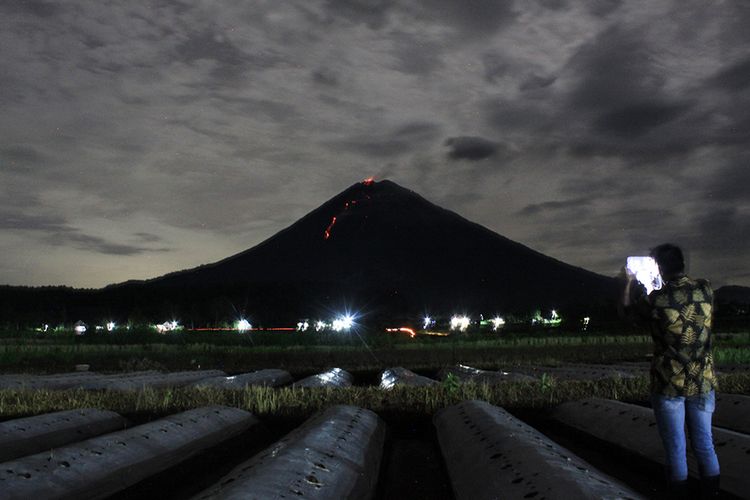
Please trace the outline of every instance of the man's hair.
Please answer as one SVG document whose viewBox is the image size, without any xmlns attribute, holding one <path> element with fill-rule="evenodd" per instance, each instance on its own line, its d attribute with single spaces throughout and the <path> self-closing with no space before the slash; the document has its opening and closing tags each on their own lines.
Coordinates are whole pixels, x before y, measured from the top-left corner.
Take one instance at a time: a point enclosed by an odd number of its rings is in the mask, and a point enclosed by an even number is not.
<svg viewBox="0 0 750 500">
<path fill-rule="evenodd" d="M 654 259 L 659 267 L 662 274 L 665 279 L 678 275 L 684 272 L 685 267 L 683 254 L 680 248 L 675 245 L 666 243 L 658 246 L 652 249 L 650 254 Z"/>
</svg>

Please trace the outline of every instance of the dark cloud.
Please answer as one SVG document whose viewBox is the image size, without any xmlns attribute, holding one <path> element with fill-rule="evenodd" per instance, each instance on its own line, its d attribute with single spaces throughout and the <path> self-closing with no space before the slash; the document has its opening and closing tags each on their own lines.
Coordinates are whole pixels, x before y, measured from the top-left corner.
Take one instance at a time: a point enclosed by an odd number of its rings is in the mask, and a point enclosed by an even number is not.
<svg viewBox="0 0 750 500">
<path fill-rule="evenodd" d="M 69 221 L 60 216 L 34 215 L 17 212 L 7 212 L 0 216 L 0 229 L 12 231 L 31 232 L 40 235 L 47 244 L 54 246 L 70 246 L 80 249 L 108 255 L 135 255 L 150 252 L 162 252 L 169 250 L 165 248 L 148 248 L 142 246 L 114 243 L 103 238 L 83 233 L 78 229 L 70 225 Z M 138 233 L 134 236 L 143 242 L 152 243 L 162 240 L 157 236 L 146 233 Z"/>
<path fill-rule="evenodd" d="M 487 124 L 500 132 L 515 131 L 522 131 L 530 136 L 546 132 L 552 129 L 558 129 L 563 125 L 556 123 L 558 111 L 528 99 L 519 98 L 514 100 L 504 99 L 487 99 L 481 106 L 483 117 Z M 577 116 L 571 115 L 564 120 L 575 122 Z"/>
<path fill-rule="evenodd" d="M 156 249 L 124 244 L 113 243 L 102 238 L 74 231 L 50 235 L 47 239 L 48 243 L 54 246 L 72 246 L 78 249 L 107 255 L 124 256 L 136 255 L 151 252 L 166 252 L 170 250 L 166 248 L 156 248 Z"/>
<path fill-rule="evenodd" d="M 339 79 L 335 72 L 328 68 L 318 68 L 312 72 L 312 79 L 315 83 L 326 86 L 335 87 L 339 85 Z"/>
<path fill-rule="evenodd" d="M 569 6 L 567 0 L 538 0 L 540 5 L 548 9 L 555 10 L 561 10 L 565 9 Z"/>
<path fill-rule="evenodd" d="M 587 3 L 587 8 L 589 12 L 596 16 L 605 17 L 617 10 L 623 4 L 622 0 L 589 0 Z"/>
<path fill-rule="evenodd" d="M 709 180 L 701 186 L 697 186 L 701 191 L 706 202 L 720 202 L 732 204 L 742 201 L 746 201 L 750 198 L 749 193 L 750 187 L 750 155 L 744 154 L 737 157 L 729 164 L 724 166 L 717 171 L 713 173 Z"/>
<path fill-rule="evenodd" d="M 239 77 L 247 70 L 259 71 L 273 67 L 280 62 L 280 58 L 276 54 L 261 50 L 253 52 L 246 52 L 233 43 L 228 35 L 218 30 L 208 30 L 200 32 L 190 33 L 186 39 L 176 46 L 176 52 L 179 59 L 185 62 L 190 63 L 202 60 L 213 61 L 216 65 L 211 71 L 211 76 L 223 85 L 235 84 L 238 79 L 240 84 L 246 83 Z"/>
<path fill-rule="evenodd" d="M 192 62 L 203 59 L 210 60 L 214 60 L 222 64 L 231 65 L 238 65 L 242 64 L 248 60 L 247 56 L 239 49 L 235 45 L 228 41 L 224 35 L 210 31 L 200 33 L 192 34 L 187 40 L 177 46 L 176 50 L 179 57 L 186 62 Z"/>
<path fill-rule="evenodd" d="M 0 215 L 0 229 L 9 230 L 39 231 L 48 232 L 63 232 L 71 230 L 66 220 L 59 216 L 46 216 L 17 213 L 6 213 Z"/>
<path fill-rule="evenodd" d="M 616 26 L 602 32 L 581 47 L 571 58 L 566 67 L 578 83 L 569 95 L 571 108 L 582 110 L 600 110 L 617 109 L 634 102 L 650 99 L 657 99 L 665 82 L 664 70 L 657 65 L 643 34 L 639 28 L 628 29 Z"/>
<path fill-rule="evenodd" d="M 691 220 L 693 231 L 689 232 L 684 238 L 686 248 L 695 254 L 700 255 L 700 261 L 710 261 L 719 264 L 713 271 L 717 276 L 706 276 L 712 279 L 718 278 L 724 281 L 733 282 L 737 277 L 735 273 L 745 271 L 741 265 L 732 264 L 736 255 L 747 255 L 750 251 L 750 218 L 746 213 L 742 213 L 737 207 L 725 206 L 724 207 L 708 209 Z"/>
<path fill-rule="evenodd" d="M 242 116 L 255 116 L 278 123 L 294 119 L 299 116 L 299 111 L 290 103 L 276 100 L 230 95 L 218 92 L 209 92 L 204 95 L 191 95 L 183 96 L 175 101 L 181 105 L 187 105 L 198 102 L 203 102 L 202 99 L 209 99 L 221 112 L 227 116 L 237 115 Z"/>
<path fill-rule="evenodd" d="M 489 53 L 482 56 L 482 62 L 484 70 L 484 77 L 487 82 L 492 83 L 496 83 L 510 71 L 511 66 L 503 55 L 493 53 Z"/>
<path fill-rule="evenodd" d="M 31 167 L 36 166 L 46 161 L 46 156 L 32 146 L 26 145 L 13 145 L 0 148 L 0 164 L 4 165 L 11 170 L 16 169 L 27 169 Z"/>
<path fill-rule="evenodd" d="M 537 215 L 543 213 L 562 211 L 572 208 L 577 209 L 584 207 L 591 204 L 592 200 L 591 198 L 578 198 L 574 199 L 561 201 L 552 201 L 540 203 L 530 204 L 525 207 L 518 212 L 519 215 L 528 216 Z"/>
<path fill-rule="evenodd" d="M 444 145 L 448 147 L 447 157 L 452 160 L 460 160 L 479 161 L 496 155 L 500 149 L 500 144 L 480 137 L 470 136 L 459 136 L 448 138 L 444 141 Z"/>
<path fill-rule="evenodd" d="M 429 75 L 440 69 L 444 66 L 442 56 L 445 50 L 441 44 L 412 35 L 403 33 L 396 35 L 391 35 L 395 47 L 394 56 L 398 62 L 396 69 L 404 73 L 425 76 Z"/>
<path fill-rule="evenodd" d="M 13 0 L 0 3 L 0 10 L 11 13 L 26 14 L 43 18 L 50 18 L 59 14 L 63 8 L 61 4 L 56 2 L 37 0 Z"/>
<path fill-rule="evenodd" d="M 557 76 L 546 76 L 532 75 L 521 83 L 518 90 L 525 91 L 529 91 L 541 89 L 548 87 L 553 84 L 557 80 Z"/>
<path fill-rule="evenodd" d="M 596 119 L 593 126 L 594 130 L 602 133 L 628 137 L 636 137 L 644 134 L 659 126 L 670 122 L 685 114 L 690 109 L 690 104 L 684 103 L 675 103 L 652 101 L 643 101 L 629 104 L 625 106 L 605 112 Z"/>
<path fill-rule="evenodd" d="M 574 83 L 555 119 L 571 123 L 566 130 L 568 151 L 575 157 L 618 157 L 634 165 L 644 165 L 674 157 L 683 157 L 705 144 L 711 132 L 705 129 L 698 129 L 694 124 L 704 122 L 702 97 L 691 90 L 678 95 L 666 90 L 669 75 L 663 65 L 658 64 L 654 47 L 648 42 L 642 27 L 627 27 L 616 26 L 606 30 L 581 47 L 569 61 L 565 70 Z"/>
<path fill-rule="evenodd" d="M 397 3 L 393 0 L 326 0 L 324 4 L 327 20 L 342 19 L 359 24 L 363 24 L 374 30 L 382 28 L 385 24 L 390 10 L 394 8 Z"/>
<path fill-rule="evenodd" d="M 361 153 L 375 157 L 391 157 L 419 151 L 422 149 L 422 145 L 431 141 L 438 135 L 440 129 L 438 125 L 424 122 L 417 122 L 402 126 L 383 134 L 363 137 L 359 136 L 331 143 L 336 149 L 341 148 L 345 150 Z"/>
<path fill-rule="evenodd" d="M 408 7 L 415 9 L 416 17 L 424 21 L 434 22 L 438 21 L 457 30 L 464 37 L 474 38 L 494 33 L 512 23 L 517 17 L 513 0 L 465 0 L 458 2 L 451 0 L 429 0 L 421 2 L 407 3 Z"/>
<path fill-rule="evenodd" d="M 722 69 L 711 81 L 719 87 L 733 92 L 742 91 L 750 87 L 750 57 L 746 58 L 727 67 Z"/>
<path fill-rule="evenodd" d="M 162 241 L 162 239 L 160 236 L 150 233 L 142 232 L 138 232 L 133 234 L 134 237 L 138 238 L 142 241 L 148 243 L 152 243 Z"/>
</svg>

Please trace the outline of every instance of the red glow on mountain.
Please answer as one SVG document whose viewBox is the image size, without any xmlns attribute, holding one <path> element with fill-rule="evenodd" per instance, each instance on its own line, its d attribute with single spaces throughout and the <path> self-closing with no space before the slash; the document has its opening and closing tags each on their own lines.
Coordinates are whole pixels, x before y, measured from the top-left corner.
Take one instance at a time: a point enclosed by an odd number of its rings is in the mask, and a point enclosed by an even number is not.
<svg viewBox="0 0 750 500">
<path fill-rule="evenodd" d="M 337 218 L 338 217 L 334 216 L 331 221 L 324 233 L 324 239 L 326 239 L 326 240 L 330 238 L 332 229 L 336 222 Z"/>
<path fill-rule="evenodd" d="M 354 199 L 345 202 L 343 210 L 339 212 L 338 216 L 333 216 L 331 221 L 324 232 L 324 239 L 328 240 L 331 236 L 333 228 L 337 220 L 337 217 L 341 215 L 344 211 L 345 212 L 358 203 L 358 199 Z M 370 195 L 364 195 L 368 200 L 371 199 Z M 365 181 L 375 182 L 371 178 Z"/>
</svg>

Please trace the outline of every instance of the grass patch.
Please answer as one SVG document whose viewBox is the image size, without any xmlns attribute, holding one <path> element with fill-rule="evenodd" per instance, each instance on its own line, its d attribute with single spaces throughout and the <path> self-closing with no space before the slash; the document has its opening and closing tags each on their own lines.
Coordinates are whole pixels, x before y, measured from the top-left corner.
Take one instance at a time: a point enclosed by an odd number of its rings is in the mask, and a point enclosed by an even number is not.
<svg viewBox="0 0 750 500">
<path fill-rule="evenodd" d="M 263 347 L 221 346 L 206 344 L 171 345 L 167 344 L 125 345 L 0 345 L 0 365 L 4 372 L 49 373 L 71 371 L 76 364 L 89 364 L 92 371 L 105 372 L 153 368 L 165 370 L 220 369 L 230 373 L 238 373 L 267 368 L 283 368 L 295 373 L 313 373 L 335 366 L 352 371 L 376 371 L 395 366 L 406 366 L 413 370 L 431 371 L 461 363 L 485 369 L 497 369 L 530 364 L 556 365 L 564 362 L 609 363 L 620 361 L 642 361 L 650 351 L 649 341 L 630 341 L 566 345 L 543 343 L 538 345 L 528 344 L 486 343 L 482 342 L 424 346 L 400 345 L 375 349 L 356 347 L 326 346 Z"/>
<path fill-rule="evenodd" d="M 278 388 L 252 387 L 239 391 L 206 388 L 150 389 L 132 393 L 75 390 L 67 391 L 21 390 L 0 390 L 0 419 L 8 419 L 70 409 L 89 407 L 111 410 L 141 421 L 208 405 L 219 404 L 245 409 L 262 418 L 307 418 L 316 411 L 334 404 L 346 404 L 368 408 L 384 416 L 394 417 L 431 417 L 438 410 L 465 400 L 480 399 L 508 409 L 537 409 L 548 408 L 567 401 L 596 397 L 634 402 L 647 401 L 649 393 L 648 377 L 618 378 L 588 381 L 558 381 L 551 379 L 532 382 L 506 382 L 494 385 L 480 384 L 455 384 L 445 383 L 431 387 L 413 387 L 399 386 L 387 392 L 375 387 L 323 388 Z M 721 391 L 729 393 L 750 394 L 750 373 L 724 374 L 720 378 Z"/>
<path fill-rule="evenodd" d="M 564 363 L 594 363 L 609 364 L 624 361 L 645 361 L 652 350 L 651 340 L 643 339 L 624 341 L 570 345 L 541 344 L 537 345 L 517 345 L 498 343 L 487 343 L 423 346 L 399 345 L 387 348 L 372 349 L 324 346 L 264 347 L 219 346 L 208 344 L 171 345 L 165 344 L 129 345 L 0 345 L 0 366 L 3 373 L 59 373 L 73 370 L 76 364 L 89 364 L 92 371 L 104 373 L 145 369 L 170 370 L 220 369 L 230 373 L 239 373 L 268 368 L 283 368 L 296 375 L 316 373 L 334 366 L 354 372 L 381 371 L 392 366 L 406 366 L 413 370 L 429 372 L 448 366 L 464 364 L 484 369 L 508 369 L 516 366 L 533 364 L 554 366 Z M 750 347 L 718 344 L 714 349 L 714 358 L 719 366 L 750 364 Z"/>
</svg>

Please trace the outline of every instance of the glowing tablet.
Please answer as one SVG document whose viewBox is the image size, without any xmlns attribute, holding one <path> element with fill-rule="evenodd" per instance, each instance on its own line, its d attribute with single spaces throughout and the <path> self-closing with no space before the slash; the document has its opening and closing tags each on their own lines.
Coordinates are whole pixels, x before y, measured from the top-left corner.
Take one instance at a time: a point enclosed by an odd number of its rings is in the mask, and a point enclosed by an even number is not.
<svg viewBox="0 0 750 500">
<path fill-rule="evenodd" d="M 628 256 L 626 266 L 635 276 L 638 282 L 644 285 L 648 295 L 654 290 L 660 289 L 663 285 L 658 266 L 652 257 L 644 256 Z"/>
</svg>

